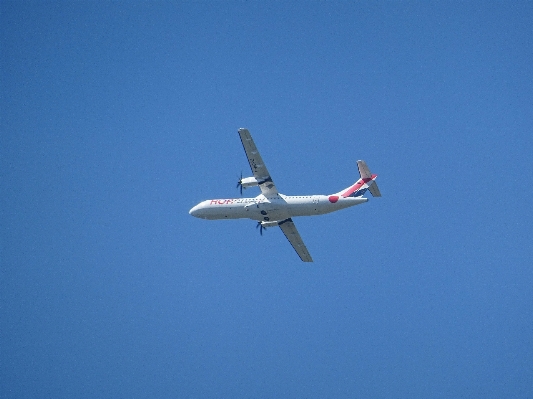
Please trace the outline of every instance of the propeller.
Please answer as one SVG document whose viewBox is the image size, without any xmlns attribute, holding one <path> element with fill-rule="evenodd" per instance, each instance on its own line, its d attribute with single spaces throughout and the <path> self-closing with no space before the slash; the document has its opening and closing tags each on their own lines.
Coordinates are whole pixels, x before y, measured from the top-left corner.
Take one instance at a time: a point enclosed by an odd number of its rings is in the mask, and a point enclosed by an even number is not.
<svg viewBox="0 0 533 399">
<path fill-rule="evenodd" d="M 260 234 L 262 237 L 263 233 L 263 230 L 267 231 L 266 230 L 266 226 L 265 228 L 260 220 L 256 226 L 256 228 L 259 228 L 260 230 Z"/>
<path fill-rule="evenodd" d="M 242 175 L 242 170 L 240 176 L 240 177 L 237 183 L 236 189 L 237 188 L 241 189 L 240 190 L 240 194 L 242 197 L 242 192 L 243 188 L 242 183 L 243 176 Z"/>
</svg>

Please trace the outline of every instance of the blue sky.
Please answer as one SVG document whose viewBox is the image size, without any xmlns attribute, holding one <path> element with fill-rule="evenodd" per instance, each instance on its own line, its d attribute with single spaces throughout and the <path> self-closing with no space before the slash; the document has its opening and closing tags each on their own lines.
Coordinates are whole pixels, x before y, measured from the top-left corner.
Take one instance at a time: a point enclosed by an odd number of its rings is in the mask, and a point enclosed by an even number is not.
<svg viewBox="0 0 533 399">
<path fill-rule="evenodd" d="M 180 397 L 344 397 L 525 398 L 533 396 L 532 146 L 533 128 L 533 2 L 22 2 L 3 1 L 0 5 L 1 153 L 0 398 Z M 202 199 L 235 197 L 237 175 L 250 172 L 236 131 L 248 127 L 280 191 L 289 195 L 334 193 L 357 180 L 356 159 L 365 159 L 378 178 L 383 197 L 331 215 L 294 220 L 315 262 L 302 264 L 279 229 L 270 229 L 260 238 L 253 221 L 206 221 L 192 218 L 187 211 Z"/>
</svg>

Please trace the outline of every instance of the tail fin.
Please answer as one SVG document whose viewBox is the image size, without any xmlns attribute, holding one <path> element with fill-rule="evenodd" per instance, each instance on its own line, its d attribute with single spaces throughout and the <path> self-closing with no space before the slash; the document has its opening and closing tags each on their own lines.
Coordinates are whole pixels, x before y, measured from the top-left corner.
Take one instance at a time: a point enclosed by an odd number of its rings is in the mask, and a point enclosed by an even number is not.
<svg viewBox="0 0 533 399">
<path fill-rule="evenodd" d="M 357 197 L 362 196 L 368 189 L 373 197 L 381 197 L 381 193 L 375 180 L 377 177 L 377 175 L 371 173 L 365 161 L 359 160 L 357 162 L 358 168 L 360 175 L 360 179 L 354 184 L 338 193 L 336 194 L 343 197 Z"/>
<path fill-rule="evenodd" d="M 375 197 L 381 197 L 381 194 L 378 186 L 376 181 L 377 175 L 373 175 L 371 174 L 367 165 L 365 161 L 359 160 L 358 159 L 357 163 L 361 179 L 371 179 L 371 180 L 368 184 L 368 189 L 374 198 Z"/>
</svg>

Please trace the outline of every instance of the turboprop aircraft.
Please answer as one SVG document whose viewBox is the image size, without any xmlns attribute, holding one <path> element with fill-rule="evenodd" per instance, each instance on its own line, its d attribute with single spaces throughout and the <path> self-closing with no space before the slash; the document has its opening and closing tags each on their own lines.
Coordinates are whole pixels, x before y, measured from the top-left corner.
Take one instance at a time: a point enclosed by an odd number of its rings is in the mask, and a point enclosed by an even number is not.
<svg viewBox="0 0 533 399">
<path fill-rule="evenodd" d="M 254 198 L 220 199 L 214 199 L 203 201 L 192 208 L 189 212 L 193 216 L 209 220 L 249 218 L 258 222 L 257 226 L 262 234 L 264 229 L 268 227 L 279 226 L 303 262 L 313 261 L 292 219 L 292 217 L 321 215 L 364 203 L 369 200 L 362 195 L 368 190 L 375 197 L 382 197 L 376 182 L 377 175 L 371 174 L 365 162 L 361 160 L 357 161 L 360 177 L 354 184 L 334 194 L 325 195 L 290 196 L 279 193 L 268 171 L 248 130 L 241 127 L 238 132 L 254 177 L 240 178 L 236 186 L 241 190 L 258 185 L 262 193 Z"/>
</svg>

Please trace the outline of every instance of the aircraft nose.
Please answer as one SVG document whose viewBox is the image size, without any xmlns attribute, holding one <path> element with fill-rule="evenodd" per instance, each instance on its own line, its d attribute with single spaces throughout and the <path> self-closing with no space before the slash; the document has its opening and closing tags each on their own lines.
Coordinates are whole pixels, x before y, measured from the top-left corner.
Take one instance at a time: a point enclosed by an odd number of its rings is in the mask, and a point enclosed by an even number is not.
<svg viewBox="0 0 533 399">
<path fill-rule="evenodd" d="M 189 214 L 195 217 L 198 217 L 198 212 L 199 208 L 197 204 L 195 207 L 194 205 L 194 207 L 190 209 Z"/>
<path fill-rule="evenodd" d="M 202 217 L 202 213 L 200 204 L 193 206 L 189 212 L 189 215 L 193 216 L 196 218 L 200 218 Z"/>
</svg>

